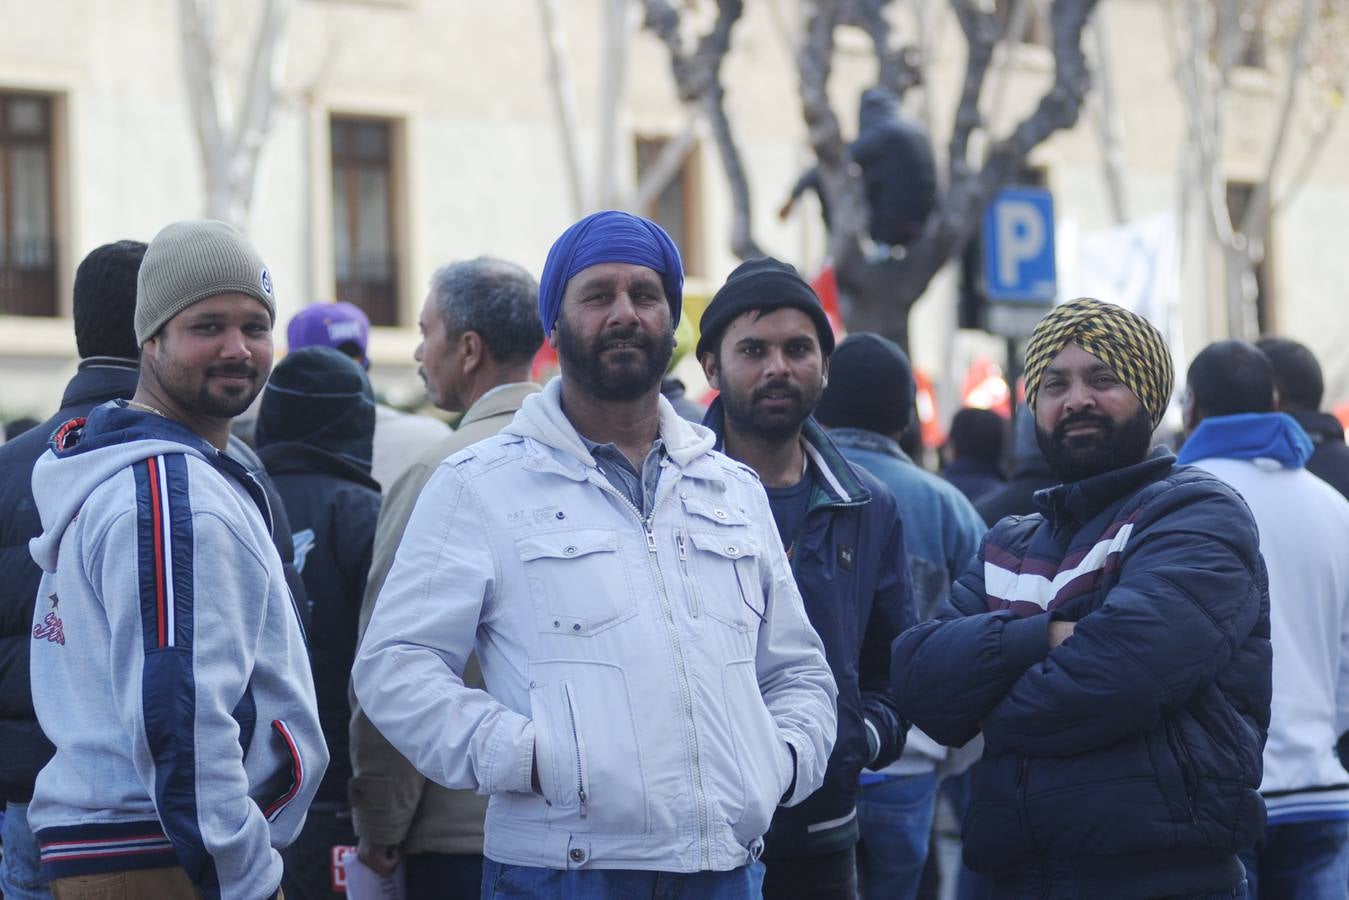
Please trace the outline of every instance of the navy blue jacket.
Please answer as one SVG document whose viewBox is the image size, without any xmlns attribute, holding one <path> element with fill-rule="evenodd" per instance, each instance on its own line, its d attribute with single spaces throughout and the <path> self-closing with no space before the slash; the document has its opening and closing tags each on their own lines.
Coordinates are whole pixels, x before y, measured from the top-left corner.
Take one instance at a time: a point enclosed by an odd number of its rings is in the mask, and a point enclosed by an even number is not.
<svg viewBox="0 0 1349 900">
<path fill-rule="evenodd" d="M 1223 482 L 1161 450 L 1142 463 L 1042 492 L 1035 497 L 1042 514 L 1005 519 L 987 535 L 982 550 L 935 620 L 907 631 L 894 645 L 895 688 L 902 712 L 936 740 L 955 747 L 983 732 L 986 750 L 974 777 L 973 803 L 964 823 L 964 859 L 971 868 L 1001 880 L 1038 876 L 1071 896 L 1146 898 L 1226 890 L 1242 879 L 1237 853 L 1253 844 L 1266 823 L 1259 787 L 1271 696 L 1268 587 L 1254 522 L 1242 499 Z M 1046 630 L 1050 618 L 1076 622 L 1075 634 L 1051 651 Z"/>
<path fill-rule="evenodd" d="M 31 471 L 37 459 L 46 451 L 48 438 L 65 421 L 82 415 L 108 400 L 133 396 L 138 377 L 136 361 L 99 357 L 84 360 L 65 389 L 59 411 L 48 420 L 0 446 L 0 801 L 22 803 L 30 801 L 36 775 L 55 751 L 36 721 L 30 690 L 29 656 L 34 604 L 42 569 L 30 557 L 28 542 L 43 531 L 31 491 Z"/>
<path fill-rule="evenodd" d="M 864 767 L 879 769 L 900 757 L 909 723 L 900 715 L 889 686 L 890 644 L 916 620 L 902 526 L 892 493 L 872 475 L 848 462 L 814 420 L 808 419 L 802 433 L 816 478 L 801 531 L 793 542 L 790 563 L 810 621 L 824 644 L 825 654 L 838 687 L 838 727 L 823 786 L 800 804 L 778 810 L 765 840 L 765 858 L 818 855 L 850 847 L 859 839 L 855 807 L 859 774 Z M 720 398 L 713 403 L 703 424 L 722 434 L 722 408 Z M 880 747 L 872 757 L 867 732 L 871 728 Z"/>
<path fill-rule="evenodd" d="M 351 714 L 347 688 L 356 651 L 360 609 L 371 561 L 380 501 L 379 484 L 370 476 L 368 464 L 363 469 L 338 456 L 307 444 L 295 442 L 262 446 L 258 452 L 285 505 L 294 531 L 295 561 L 308 597 L 309 651 L 321 726 L 330 753 L 330 764 L 314 800 L 347 806 L 347 784 L 351 776 L 348 731 Z M 368 434 L 365 459 L 369 459 Z"/>
</svg>

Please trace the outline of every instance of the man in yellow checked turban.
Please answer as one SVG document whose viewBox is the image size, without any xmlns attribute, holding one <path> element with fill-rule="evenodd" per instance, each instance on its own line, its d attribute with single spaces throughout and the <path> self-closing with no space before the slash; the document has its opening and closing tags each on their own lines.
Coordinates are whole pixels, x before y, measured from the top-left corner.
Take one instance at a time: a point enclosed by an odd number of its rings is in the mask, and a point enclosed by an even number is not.
<svg viewBox="0 0 1349 900">
<path fill-rule="evenodd" d="M 1061 484 L 1037 493 L 1038 514 L 999 521 L 933 621 L 905 631 L 893 645 L 892 676 L 900 712 L 930 736 L 955 747 L 982 733 L 986 744 L 964 826 L 964 861 L 993 881 L 996 897 L 1191 898 L 1245 897 L 1245 875 L 1238 856 L 1262 834 L 1266 814 L 1259 794 L 1261 754 L 1270 718 L 1271 662 L 1268 585 L 1254 521 L 1242 499 L 1223 482 L 1150 443 L 1172 390 L 1173 364 L 1163 338 L 1145 319 L 1110 303 L 1081 298 L 1056 308 L 1039 323 L 1027 348 L 1026 383 L 1040 446 Z"/>
</svg>

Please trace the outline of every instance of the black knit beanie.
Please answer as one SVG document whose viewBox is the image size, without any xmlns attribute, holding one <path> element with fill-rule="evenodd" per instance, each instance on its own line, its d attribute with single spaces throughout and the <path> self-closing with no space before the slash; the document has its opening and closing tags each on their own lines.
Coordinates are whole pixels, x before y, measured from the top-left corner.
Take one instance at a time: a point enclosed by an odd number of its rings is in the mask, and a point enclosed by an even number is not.
<svg viewBox="0 0 1349 900">
<path fill-rule="evenodd" d="M 75 338 L 79 355 L 83 360 L 97 355 L 136 359 L 140 353 L 133 322 L 136 305 L 138 271 L 148 246 L 143 242 L 123 240 L 97 247 L 83 259 L 77 268 L 73 288 L 73 311 Z"/>
<path fill-rule="evenodd" d="M 875 333 L 856 333 L 849 336 L 838 345 L 830 359 L 828 384 L 814 413 L 816 419 L 827 427 L 850 427 L 868 430 L 889 436 L 903 430 L 909 423 L 913 408 L 915 387 L 910 363 L 904 351 L 895 343 Z"/>
<path fill-rule="evenodd" d="M 262 396 L 255 435 L 258 450 L 273 444 L 288 442 L 308 444 L 338 456 L 368 472 L 372 454 L 375 414 L 372 388 L 363 368 L 344 354 L 330 347 L 312 346 L 289 352 L 274 369 Z"/>
<path fill-rule="evenodd" d="M 742 314 L 752 311 L 767 313 L 783 308 L 796 308 L 810 316 L 816 327 L 823 354 L 827 357 L 833 352 L 835 343 L 832 327 L 815 292 L 792 266 L 770 257 L 748 260 L 737 267 L 713 297 L 700 319 L 700 336 L 695 352 L 700 358 L 704 352 L 713 352 L 727 326 Z"/>
</svg>

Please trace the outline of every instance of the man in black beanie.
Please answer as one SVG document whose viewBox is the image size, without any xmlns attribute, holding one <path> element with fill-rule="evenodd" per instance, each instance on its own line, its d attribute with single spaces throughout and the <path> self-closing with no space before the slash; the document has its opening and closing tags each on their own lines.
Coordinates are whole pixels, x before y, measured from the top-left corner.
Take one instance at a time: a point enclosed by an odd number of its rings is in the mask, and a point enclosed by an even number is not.
<svg viewBox="0 0 1349 900">
<path fill-rule="evenodd" d="M 791 266 L 769 258 L 748 261 L 735 269 L 704 312 L 697 351 L 709 383 L 721 393 L 703 422 L 718 434 L 718 448 L 754 469 L 764 484 L 776 524 L 810 620 L 825 645 L 825 654 L 838 686 L 838 732 L 823 786 L 802 804 L 778 810 L 764 844 L 765 898 L 854 898 L 857 892 L 855 849 L 859 834 L 856 804 L 859 774 L 864 767 L 881 768 L 895 760 L 903 749 L 907 724 L 894 704 L 888 684 L 890 643 L 914 621 L 913 601 L 900 521 L 892 494 L 870 474 L 849 464 L 811 416 L 825 384 L 835 337 L 816 294 Z"/>
<path fill-rule="evenodd" d="M 294 532 L 295 561 L 309 598 L 309 651 L 321 726 L 332 762 L 319 787 L 301 835 L 282 853 L 285 866 L 282 885 L 287 897 L 315 898 L 332 896 L 331 848 L 356 844 L 346 789 L 351 773 L 347 728 L 351 714 L 347 688 L 356 648 L 361 603 L 372 558 L 373 539 L 381 501 L 379 484 L 370 476 L 376 409 L 371 386 L 362 367 L 337 349 L 313 345 L 290 352 L 275 369 L 262 396 L 256 431 L 258 453 L 285 503 Z"/>
<path fill-rule="evenodd" d="M 28 541 L 43 531 L 29 485 L 32 468 L 55 428 L 114 398 L 131 398 L 136 386 L 138 349 L 133 330 L 137 272 L 146 249 L 145 243 L 126 240 L 97 247 L 79 265 L 74 282 L 73 309 L 75 340 L 81 360 L 62 397 L 60 408 L 51 418 L 0 447 L 0 624 L 0 669 L 9 674 L 0 680 L 0 786 L 6 812 L 0 838 L 5 853 L 0 863 L 0 896 L 24 898 L 47 890 L 47 880 L 39 868 L 38 848 L 27 824 L 27 808 L 37 774 L 54 750 L 37 723 L 30 691 L 29 664 L 33 611 L 41 571 L 29 554 Z"/>
<path fill-rule="evenodd" d="M 856 333 L 841 341 L 830 360 L 830 379 L 814 415 L 847 460 L 877 477 L 892 493 L 905 521 L 904 542 L 920 621 L 929 617 L 948 595 L 953 582 L 977 552 L 985 527 L 973 505 L 955 486 L 916 465 L 900 447 L 899 438 L 911 421 L 915 388 L 910 362 L 900 347 L 879 334 Z M 940 765 L 946 764 L 948 773 L 959 768 L 946 749 L 915 728 L 910 730 L 902 758 L 879 772 L 862 772 L 858 805 L 861 837 L 858 847 L 859 880 L 865 897 L 915 897 L 927 859 Z"/>
</svg>

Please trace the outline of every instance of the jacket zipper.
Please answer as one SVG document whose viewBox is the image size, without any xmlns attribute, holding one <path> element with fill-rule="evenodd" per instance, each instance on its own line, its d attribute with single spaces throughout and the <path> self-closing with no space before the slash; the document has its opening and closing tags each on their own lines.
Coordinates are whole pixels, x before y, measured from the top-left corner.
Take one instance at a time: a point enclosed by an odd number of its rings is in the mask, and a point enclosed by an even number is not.
<svg viewBox="0 0 1349 900">
<path fill-rule="evenodd" d="M 685 588 L 688 597 L 691 616 L 696 620 L 700 614 L 700 603 L 695 582 L 689 571 L 688 564 L 689 559 L 687 549 L 685 533 L 679 528 L 676 532 L 676 541 L 681 570 Z"/>
<path fill-rule="evenodd" d="M 692 699 L 682 646 L 664 579 L 659 564 L 658 549 L 654 531 L 654 516 L 662 498 L 655 498 L 648 516 L 643 518 L 640 511 L 628 498 L 604 480 L 595 483 L 621 500 L 635 515 L 645 534 L 650 568 L 657 584 L 662 613 L 668 622 L 667 635 L 673 647 L 684 714 L 684 724 L 690 750 L 694 792 L 698 819 L 700 869 L 710 869 L 710 846 L 707 828 L 707 802 L 701 776 L 700 759 Z"/>
<path fill-rule="evenodd" d="M 584 746 L 580 734 L 573 690 L 571 682 L 564 682 L 564 686 L 573 741 L 576 752 L 576 783 L 580 818 L 585 819 L 588 814 L 588 796 L 586 787 L 585 760 Z"/>
</svg>

